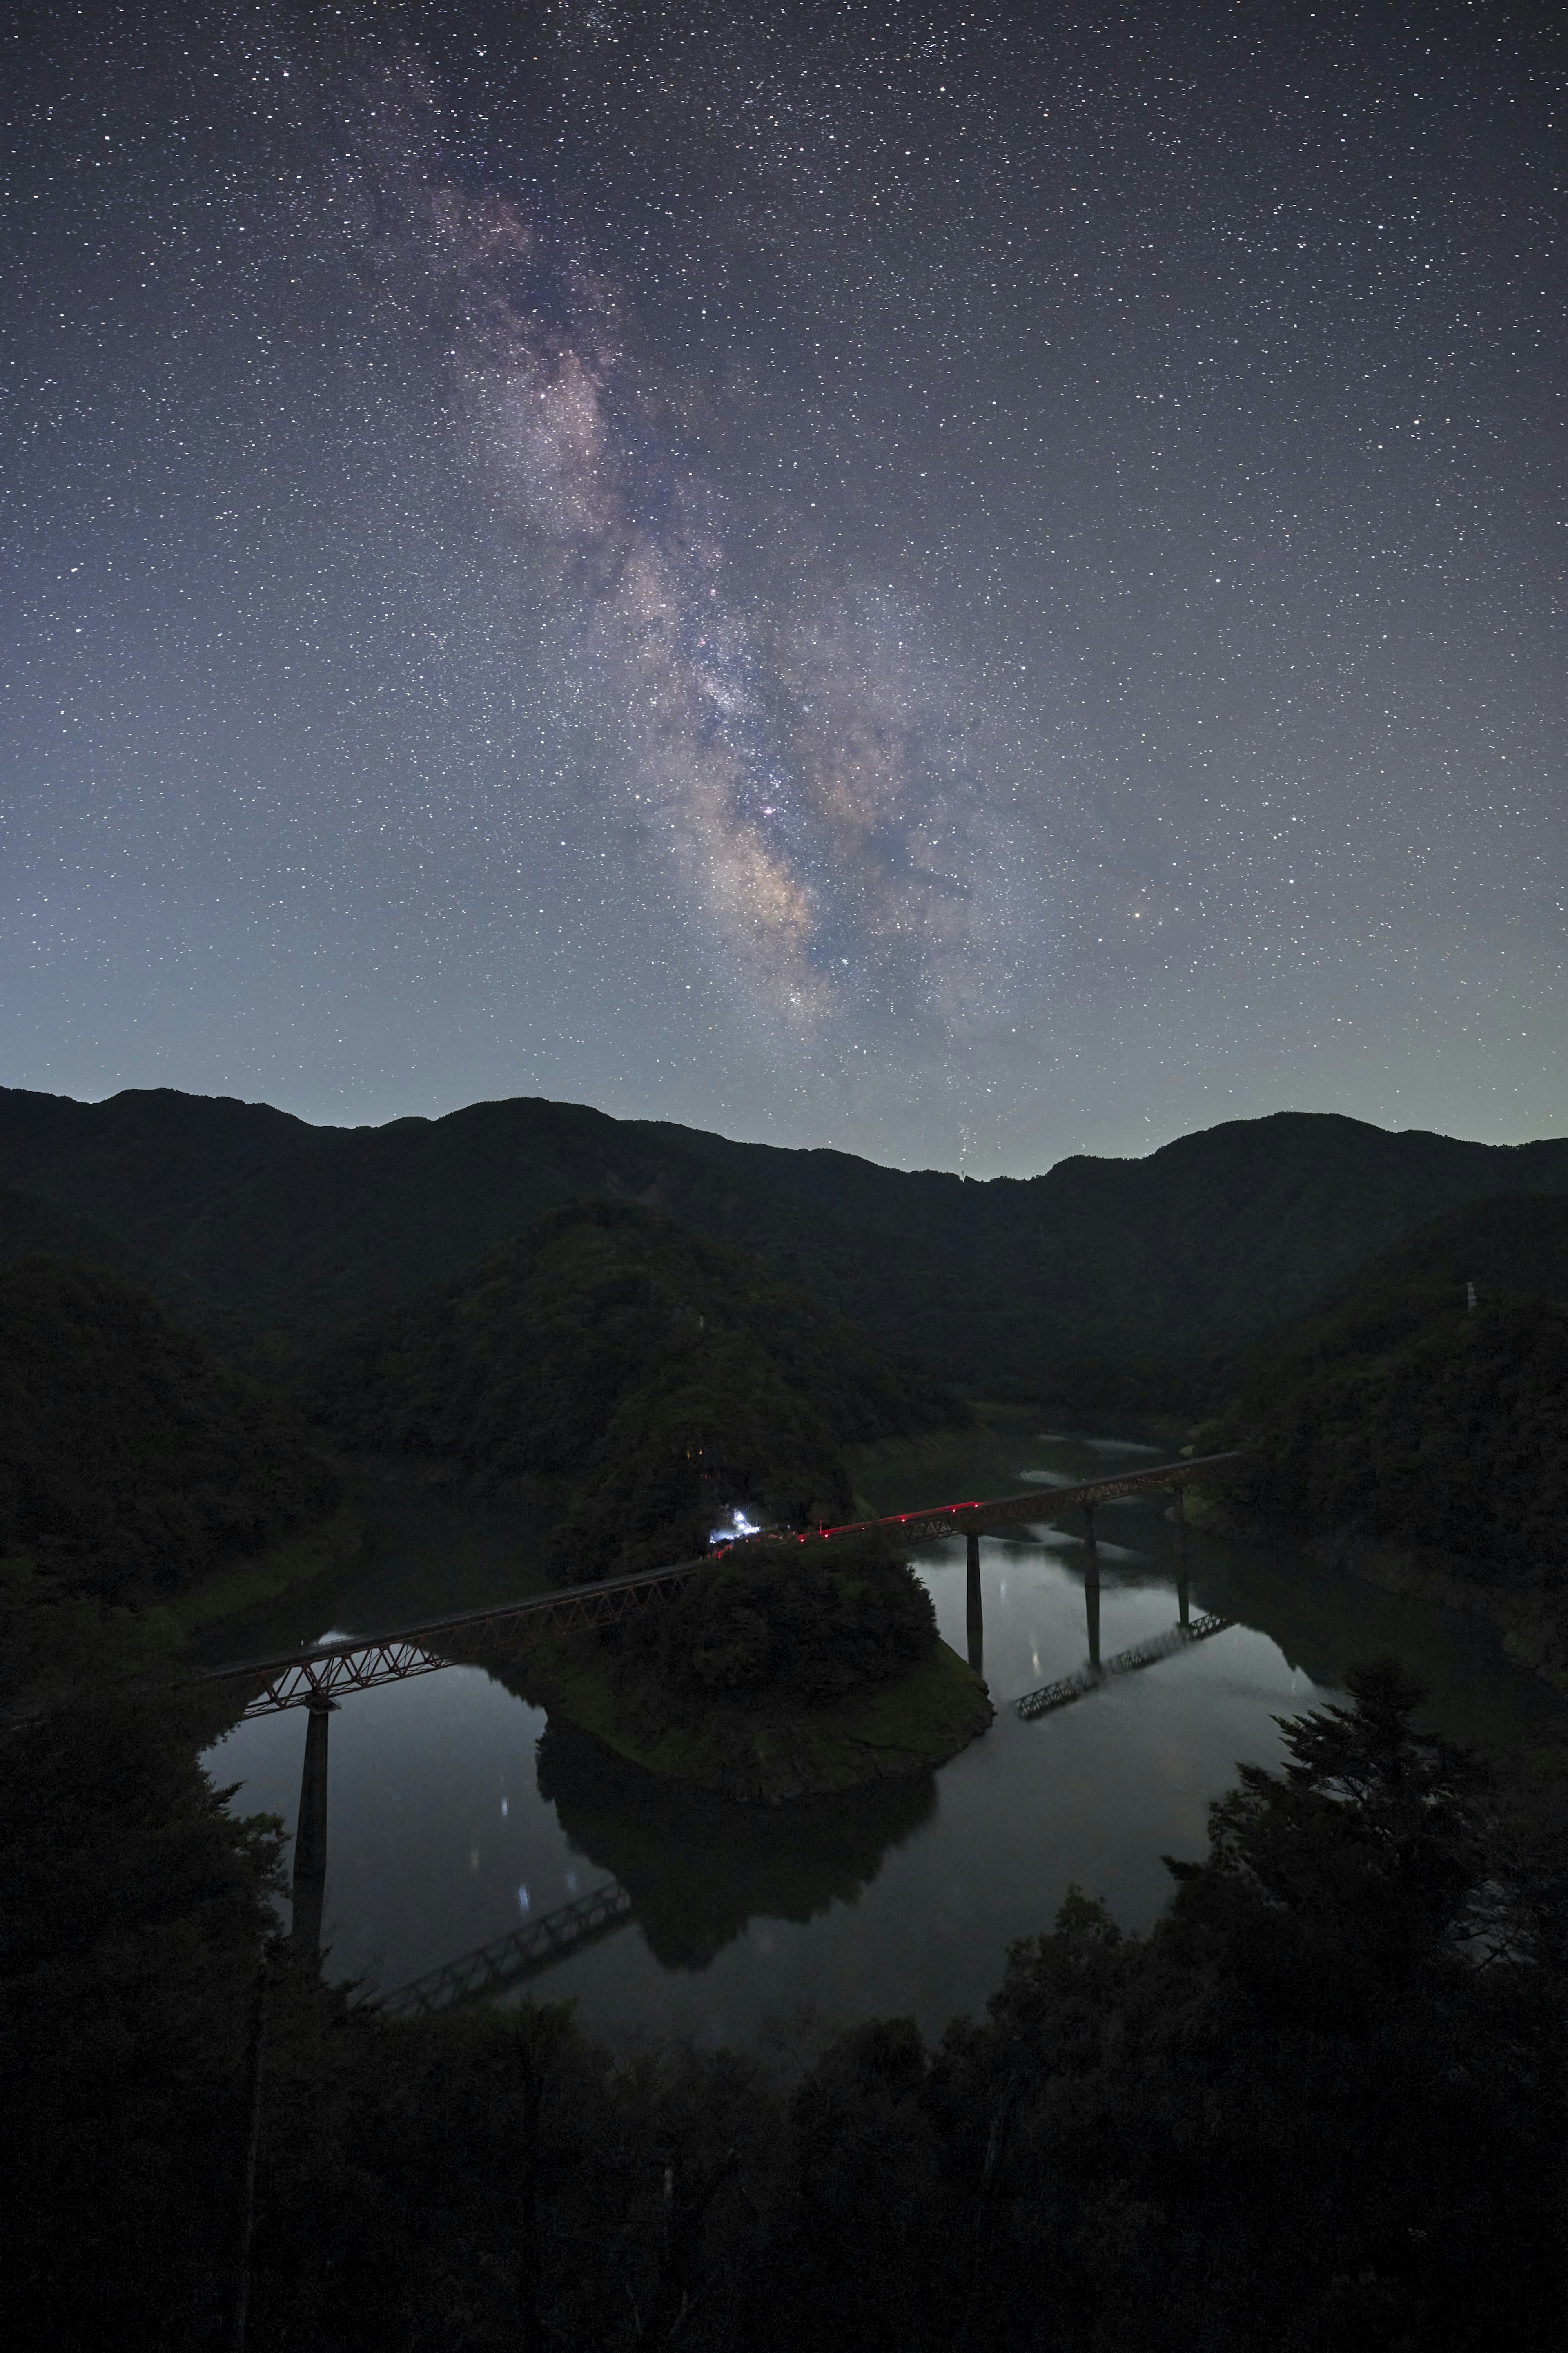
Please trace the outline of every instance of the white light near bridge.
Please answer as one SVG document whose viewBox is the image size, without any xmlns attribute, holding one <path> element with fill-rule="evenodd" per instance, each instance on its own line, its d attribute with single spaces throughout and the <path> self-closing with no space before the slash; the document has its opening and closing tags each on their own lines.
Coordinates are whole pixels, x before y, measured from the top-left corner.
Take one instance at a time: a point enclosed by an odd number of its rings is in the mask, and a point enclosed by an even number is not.
<svg viewBox="0 0 1568 2353">
<path fill-rule="evenodd" d="M 710 1545 L 727 1544 L 762 1533 L 761 1524 L 752 1520 L 744 1507 L 735 1507 L 731 1514 L 729 1523 L 710 1531 L 709 1541 Z"/>
</svg>

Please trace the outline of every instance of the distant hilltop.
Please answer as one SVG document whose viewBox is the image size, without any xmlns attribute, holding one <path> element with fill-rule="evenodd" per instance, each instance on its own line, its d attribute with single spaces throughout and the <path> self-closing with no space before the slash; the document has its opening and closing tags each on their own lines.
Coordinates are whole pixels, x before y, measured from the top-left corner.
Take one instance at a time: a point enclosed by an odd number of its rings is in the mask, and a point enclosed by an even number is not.
<svg viewBox="0 0 1568 2353">
<path fill-rule="evenodd" d="M 1392 1133 L 1339 1115 L 1289 1113 L 1220 1124 L 1132 1161 L 1075 1156 L 1028 1180 L 897 1171 L 830 1149 L 784 1149 L 531 1097 L 476 1104 L 437 1119 L 403 1118 L 379 1128 L 320 1128 L 271 1107 L 162 1090 L 124 1092 L 99 1104 L 16 1089 L 0 1092 L 0 1256 L 42 1247 L 132 1267 L 187 1311 L 310 1331 L 409 1302 L 441 1280 L 462 1275 L 551 1207 L 582 1198 L 635 1202 L 755 1254 L 826 1306 L 958 1382 L 1041 1381 L 1075 1364 L 1200 1358 L 1234 1349 L 1325 1297 L 1365 1261 L 1439 1215 L 1487 1196 L 1568 1192 L 1568 1138 L 1498 1147 L 1419 1132 Z"/>
</svg>

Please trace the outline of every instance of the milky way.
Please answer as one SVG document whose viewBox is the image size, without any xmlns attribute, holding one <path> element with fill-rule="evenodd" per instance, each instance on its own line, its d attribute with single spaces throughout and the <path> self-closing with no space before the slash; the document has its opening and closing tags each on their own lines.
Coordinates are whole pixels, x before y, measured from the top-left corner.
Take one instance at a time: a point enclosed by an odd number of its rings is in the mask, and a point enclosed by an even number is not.
<svg viewBox="0 0 1568 2353">
<path fill-rule="evenodd" d="M 5 501 L 5 1081 L 89 1094 L 153 1083 L 264 1096 L 320 1118 L 365 1120 L 521 1092 L 987 1174 L 1292 1104 L 1505 1138 L 1563 1125 L 1563 776 L 1562 62 L 1523 13 L 1436 11 L 1402 34 L 1371 12 L 1073 11 L 525 7 L 171 10 L 151 26 L 92 7 L 14 37 L 8 243 L 26 322 L 12 338 Z"/>
</svg>

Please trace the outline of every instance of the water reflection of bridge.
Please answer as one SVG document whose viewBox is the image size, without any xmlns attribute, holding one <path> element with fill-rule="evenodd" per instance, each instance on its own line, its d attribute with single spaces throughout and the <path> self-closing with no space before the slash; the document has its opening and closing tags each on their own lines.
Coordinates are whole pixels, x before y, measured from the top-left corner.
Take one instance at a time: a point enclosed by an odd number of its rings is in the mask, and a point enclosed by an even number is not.
<svg viewBox="0 0 1568 2353">
<path fill-rule="evenodd" d="M 241 1712 L 241 1721 L 303 1706 L 309 1717 L 293 1866 L 293 1934 L 298 1947 L 319 1951 L 326 1864 L 328 1721 L 341 1696 L 463 1663 L 481 1663 L 485 1643 L 543 1628 L 564 1630 L 613 1623 L 658 1604 L 742 1547 L 730 1546 L 691 1560 L 648 1571 L 574 1586 L 431 1620 L 379 1634 L 344 1637 L 276 1657 L 208 1669 L 204 1682 L 249 1682 L 254 1687 Z M 1053 1519 L 1068 1509 L 1084 1512 L 1089 1555 L 1086 1588 L 1090 1615 L 1090 1663 L 1099 1671 L 1099 1573 L 1093 1514 L 1100 1505 L 1147 1492 L 1168 1490 L 1174 1499 L 1181 1559 L 1181 1623 L 1187 1621 L 1183 1495 L 1188 1482 L 1239 1457 L 1234 1451 L 1002 1498 L 947 1504 L 801 1535 L 803 1548 L 882 1531 L 912 1546 L 963 1535 L 967 1544 L 966 1622 L 970 1662 L 983 1672 L 984 1622 L 979 1566 L 979 1538 L 994 1530 Z"/>
<path fill-rule="evenodd" d="M 524 1926 L 427 1973 L 402 1988 L 374 1999 L 368 2005 L 393 2018 L 424 2017 L 463 2001 L 489 1999 L 522 1986 L 552 1967 L 633 1921 L 632 1896 L 616 1882 L 611 1881 Z"/>
<path fill-rule="evenodd" d="M 1215 1614 L 1204 1614 L 1194 1620 L 1186 1621 L 1121 1651 L 1102 1662 L 1095 1656 L 1089 1666 L 1020 1697 L 1014 1704 L 1019 1718 L 1029 1721 L 1066 1705 L 1101 1687 L 1108 1678 L 1132 1672 L 1161 1661 L 1228 1629 L 1237 1621 Z"/>
<path fill-rule="evenodd" d="M 1023 1695 L 1012 1704 L 1017 1715 L 1026 1722 L 1053 1712 L 1100 1688 L 1110 1679 L 1150 1666 L 1228 1629 L 1236 1620 L 1211 1613 L 1191 1618 L 1183 1490 L 1175 1486 L 1177 1624 L 1102 1661 L 1100 1648 L 1100 1562 L 1096 1533 L 1094 1504 L 1106 1499 L 1101 1493 L 1087 1501 L 1079 1489 L 1046 1490 L 1037 1517 L 1044 1520 L 1078 1503 L 1084 1516 L 1084 1588 L 1088 1655 L 1086 1666 Z M 967 1632 L 970 1664 L 979 1672 L 984 1669 L 984 1620 L 979 1572 L 978 1536 L 971 1534 L 967 1545 Z M 1153 1484 L 1155 1474 L 1146 1474 L 1145 1483 Z"/>
</svg>

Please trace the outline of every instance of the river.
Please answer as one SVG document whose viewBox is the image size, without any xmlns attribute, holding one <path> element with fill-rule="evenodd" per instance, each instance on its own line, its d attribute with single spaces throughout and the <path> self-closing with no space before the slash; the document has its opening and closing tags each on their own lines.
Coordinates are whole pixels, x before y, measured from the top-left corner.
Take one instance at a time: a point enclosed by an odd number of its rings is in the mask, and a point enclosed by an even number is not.
<svg viewBox="0 0 1568 2353">
<path fill-rule="evenodd" d="M 325 1941 L 328 1974 L 387 1990 L 510 1936 L 613 1880 L 630 1896 L 629 1915 L 529 1983 L 532 1997 L 573 2000 L 584 2024 L 623 2043 L 650 2034 L 806 2047 L 827 2030 L 869 2015 L 910 2014 L 933 2033 L 954 2013 L 981 2011 L 1011 1940 L 1046 1929 L 1069 1883 L 1104 1899 L 1125 1928 L 1148 1927 L 1171 1892 L 1161 1854 L 1201 1855 L 1208 1803 L 1234 1782 L 1237 1762 L 1277 1759 L 1277 1718 L 1341 1695 L 1347 1665 L 1391 1651 L 1430 1692 L 1429 1719 L 1447 1732 L 1506 1750 L 1562 1733 L 1568 1709 L 1547 1687 L 1512 1667 L 1480 1621 L 1384 1594 L 1279 1551 L 1188 1535 L 1190 1611 L 1233 1620 L 1223 1631 L 1100 1684 L 1033 1723 L 1017 1718 L 1012 1701 L 1084 1665 L 1089 1651 L 1081 1518 L 982 1540 L 985 1673 L 999 1713 L 991 1731 L 939 1771 L 776 1811 L 745 1809 L 654 1781 L 468 1666 L 351 1696 L 331 1718 Z M 537 1538 L 524 1523 L 456 1504 L 439 1490 L 388 1474 L 370 1493 L 377 1531 L 355 1564 L 208 1632 L 210 1656 L 252 1656 L 333 1632 L 362 1632 L 538 1587 Z M 942 1447 L 862 1464 L 858 1484 L 879 1512 L 1040 1487 L 1044 1514 L 1051 1488 L 1162 1459 L 1140 1439 L 1072 1436 L 1018 1414 Z M 1169 1631 L 1178 1620 L 1178 1543 L 1163 1494 L 1128 1498 L 1098 1511 L 1102 1660 Z M 292 1711 L 238 1726 L 207 1753 L 207 1767 L 239 1811 L 277 1812 L 293 1828 L 306 1718 Z M 965 1650 L 965 1553 L 961 1539 L 917 1554 L 945 1640 Z"/>
</svg>

